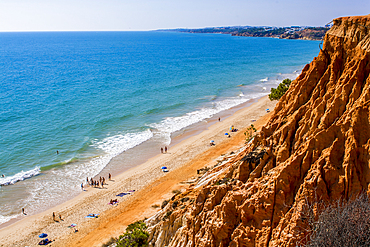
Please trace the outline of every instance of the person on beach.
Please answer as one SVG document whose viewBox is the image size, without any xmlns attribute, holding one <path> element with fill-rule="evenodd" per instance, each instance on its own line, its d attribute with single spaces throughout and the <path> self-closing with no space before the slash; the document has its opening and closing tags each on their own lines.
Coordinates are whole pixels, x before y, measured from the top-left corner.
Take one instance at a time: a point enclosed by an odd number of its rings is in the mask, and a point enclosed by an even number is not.
<svg viewBox="0 0 370 247">
<path fill-rule="evenodd" d="M 27 215 L 25 212 L 24 208 L 22 208 L 22 213 L 23 215 Z"/>
<path fill-rule="evenodd" d="M 167 148 L 166 145 L 164 151 L 165 149 L 165 153 L 167 153 Z"/>
<path fill-rule="evenodd" d="M 105 178 L 103 176 L 102 181 L 103 186 L 105 183 Z"/>
<path fill-rule="evenodd" d="M 84 189 L 83 182 L 82 184 L 81 182 L 81 186 L 82 192 Z"/>
<path fill-rule="evenodd" d="M 163 148 L 161 146 L 161 153 L 163 153 Z"/>
<path fill-rule="evenodd" d="M 86 184 L 89 185 L 89 180 L 87 176 L 86 180 Z"/>
<path fill-rule="evenodd" d="M 111 174 L 109 172 L 109 180 L 111 180 Z"/>
<path fill-rule="evenodd" d="M 54 211 L 52 215 L 53 221 L 56 221 L 55 217 L 55 213 Z"/>
<path fill-rule="evenodd" d="M 94 185 L 94 181 L 91 177 L 90 183 L 92 187 Z"/>
<path fill-rule="evenodd" d="M 64 221 L 61 216 L 61 214 L 59 214 L 59 217 L 60 221 Z"/>
<path fill-rule="evenodd" d="M 220 116 L 218 119 L 219 123 L 220 121 Z"/>
</svg>

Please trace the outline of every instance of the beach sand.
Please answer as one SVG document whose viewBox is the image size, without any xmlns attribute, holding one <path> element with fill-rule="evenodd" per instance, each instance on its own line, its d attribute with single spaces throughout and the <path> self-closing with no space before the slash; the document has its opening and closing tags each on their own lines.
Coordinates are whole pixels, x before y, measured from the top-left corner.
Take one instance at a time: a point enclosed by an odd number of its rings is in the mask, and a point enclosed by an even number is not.
<svg viewBox="0 0 370 247">
<path fill-rule="evenodd" d="M 47 233 L 49 239 L 55 240 L 51 246 L 100 246 L 112 237 L 116 237 L 123 233 L 128 224 L 152 216 L 161 209 L 152 205 L 160 206 L 163 201 L 172 197 L 174 189 L 183 191 L 190 185 L 182 182 L 197 178 L 197 170 L 207 166 L 214 166 L 221 155 L 227 154 L 240 148 L 245 142 L 244 130 L 252 124 L 259 130 L 266 122 L 271 114 L 266 112 L 266 108 L 273 109 L 277 101 L 271 102 L 266 95 L 254 103 L 237 111 L 230 116 L 230 111 L 222 115 L 220 123 L 214 119 L 199 133 L 184 133 L 181 137 L 181 141 L 170 147 L 166 154 L 159 154 L 142 164 L 113 177 L 111 181 L 107 181 L 108 174 L 102 174 L 106 179 L 107 185 L 100 189 L 98 188 L 86 187 L 84 192 L 75 198 L 56 207 L 36 215 L 26 216 L 21 220 L 0 230 L 1 246 L 36 246 L 40 240 L 38 234 Z M 57 222 L 52 219 L 53 211 L 57 215 L 61 215 L 63 220 Z M 136 190 L 129 195 L 117 198 L 116 194 Z M 85 218 L 89 213 L 99 214 L 99 218 Z M 240 131 L 236 132 L 228 132 L 232 124 Z M 115 205 L 108 204 L 111 199 L 118 199 L 119 203 Z M 166 173 L 161 171 L 161 166 L 166 166 L 170 171 Z M 215 146 L 209 146 L 211 139 L 215 141 Z M 230 133 L 231 138 L 225 137 L 225 132 Z M 68 227 L 72 224 L 76 224 L 76 227 Z"/>
</svg>

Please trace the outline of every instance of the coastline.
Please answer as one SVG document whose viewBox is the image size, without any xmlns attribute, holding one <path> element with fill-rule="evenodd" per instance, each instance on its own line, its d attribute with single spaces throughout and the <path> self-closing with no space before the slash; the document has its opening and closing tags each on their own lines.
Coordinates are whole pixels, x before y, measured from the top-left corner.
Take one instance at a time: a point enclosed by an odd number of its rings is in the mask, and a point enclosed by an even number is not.
<svg viewBox="0 0 370 247">
<path fill-rule="evenodd" d="M 105 242 L 111 237 L 121 234 L 130 220 L 134 221 L 149 216 L 158 210 L 150 206 L 154 204 L 159 204 L 170 196 L 174 186 L 184 189 L 177 181 L 184 181 L 194 175 L 194 169 L 204 167 L 210 162 L 216 159 L 223 153 L 234 150 L 242 145 L 245 139 L 243 129 L 247 128 L 252 123 L 259 127 L 266 117 L 265 108 L 272 109 L 277 102 L 270 102 L 266 95 L 257 100 L 243 104 L 213 117 L 206 122 L 200 123 L 176 136 L 167 154 L 159 154 L 148 159 L 143 163 L 113 176 L 113 181 L 107 181 L 108 185 L 103 189 L 98 189 L 89 187 L 82 193 L 76 197 L 56 207 L 35 215 L 25 217 L 19 221 L 0 229 L 0 238 L 4 240 L 0 246 L 23 245 L 36 245 L 39 240 L 38 235 L 43 232 L 49 233 L 49 239 L 55 239 L 54 246 L 66 246 L 73 242 L 73 246 L 80 245 L 76 242 L 80 241 L 81 246 L 96 246 L 85 239 L 94 239 L 98 242 Z M 224 134 L 232 124 L 241 131 L 231 134 L 232 138 L 226 138 Z M 63 221 L 54 222 L 51 216 L 53 212 L 62 215 Z M 114 195 L 134 189 L 136 192 L 123 197 L 118 197 Z M 83 218 L 90 213 L 101 214 L 98 219 L 89 219 Z M 109 200 L 118 198 L 120 202 L 117 206 L 108 205 Z M 73 229 L 67 227 L 72 223 L 77 224 L 78 233 L 74 233 Z M 167 166 L 171 172 L 166 174 L 161 171 L 160 166 Z M 101 229 L 106 229 L 110 231 L 102 235 L 95 232 Z M 116 216 L 126 220 L 117 225 Z M 210 147 L 209 140 L 215 140 L 216 147 Z M 136 213 L 132 213 L 129 209 L 130 205 L 136 209 Z M 131 217 L 125 216 L 124 212 L 129 212 Z M 104 169 L 102 176 L 108 177 Z M 167 185 L 160 188 L 155 187 L 163 184 Z M 107 227 L 114 222 L 114 227 Z M 17 235 L 22 232 L 22 239 Z M 221 116 L 221 122 L 216 121 Z M 255 123 L 250 120 L 257 120 Z M 118 158 L 115 162 L 119 162 Z"/>
</svg>

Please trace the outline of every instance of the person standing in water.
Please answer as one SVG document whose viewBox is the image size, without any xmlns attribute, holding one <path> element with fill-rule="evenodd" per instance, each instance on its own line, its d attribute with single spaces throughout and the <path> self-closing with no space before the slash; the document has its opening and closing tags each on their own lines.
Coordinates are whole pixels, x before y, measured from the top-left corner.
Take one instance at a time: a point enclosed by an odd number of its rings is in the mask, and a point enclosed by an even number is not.
<svg viewBox="0 0 370 247">
<path fill-rule="evenodd" d="M 166 145 L 164 151 L 165 149 L 165 153 L 167 153 L 167 147 Z"/>
</svg>

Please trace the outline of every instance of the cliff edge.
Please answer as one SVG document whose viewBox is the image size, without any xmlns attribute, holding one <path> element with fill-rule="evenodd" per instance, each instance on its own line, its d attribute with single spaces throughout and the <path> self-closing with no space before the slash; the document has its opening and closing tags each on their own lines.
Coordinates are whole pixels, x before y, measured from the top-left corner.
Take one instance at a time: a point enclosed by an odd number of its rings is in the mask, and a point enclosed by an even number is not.
<svg viewBox="0 0 370 247">
<path fill-rule="evenodd" d="M 333 21 L 333 27 L 326 33 L 321 52 L 310 64 L 306 65 L 299 77 L 292 83 L 288 91 L 279 101 L 269 122 L 253 140 L 237 152 L 225 157 L 184 193 L 174 196 L 160 212 L 148 220 L 151 246 L 294 246 L 307 240 L 307 232 L 301 230 L 307 226 L 304 210 L 305 206 L 318 200 L 330 202 L 340 199 L 347 199 L 363 191 L 370 192 L 370 48 L 370 15 L 366 16 L 338 18 Z"/>
</svg>

